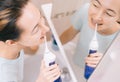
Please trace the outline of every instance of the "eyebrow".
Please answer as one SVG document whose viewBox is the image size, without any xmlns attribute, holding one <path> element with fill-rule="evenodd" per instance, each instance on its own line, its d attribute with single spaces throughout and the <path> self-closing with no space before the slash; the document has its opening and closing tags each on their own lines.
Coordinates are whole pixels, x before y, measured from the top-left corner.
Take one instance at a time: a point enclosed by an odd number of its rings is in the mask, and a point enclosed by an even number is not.
<svg viewBox="0 0 120 82">
<path fill-rule="evenodd" d="M 101 6 L 101 4 L 98 0 L 94 0 L 97 1 Z"/>
<path fill-rule="evenodd" d="M 117 13 L 115 11 L 111 9 L 106 9 L 109 11 L 113 12 L 115 14 Z M 94 0 L 97 1 L 101 6 L 102 4 L 98 1 L 100 0 Z"/>
</svg>

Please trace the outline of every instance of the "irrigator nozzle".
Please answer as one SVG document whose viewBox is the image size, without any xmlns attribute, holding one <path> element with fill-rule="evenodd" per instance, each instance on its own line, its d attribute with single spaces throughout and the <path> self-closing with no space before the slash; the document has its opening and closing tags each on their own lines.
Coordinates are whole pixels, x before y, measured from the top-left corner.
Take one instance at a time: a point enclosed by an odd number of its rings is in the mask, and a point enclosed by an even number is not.
<svg viewBox="0 0 120 82">
<path fill-rule="evenodd" d="M 97 40 L 96 31 L 97 33 L 97 28 L 98 24 L 96 22 L 95 30 L 93 38 L 93 40 Z"/>
<path fill-rule="evenodd" d="M 97 33 L 97 27 L 98 25 L 96 23 L 94 34 L 90 44 L 90 49 L 97 50 L 98 48 L 98 43 L 96 33 L 97 35 L 96 31 Z"/>
</svg>

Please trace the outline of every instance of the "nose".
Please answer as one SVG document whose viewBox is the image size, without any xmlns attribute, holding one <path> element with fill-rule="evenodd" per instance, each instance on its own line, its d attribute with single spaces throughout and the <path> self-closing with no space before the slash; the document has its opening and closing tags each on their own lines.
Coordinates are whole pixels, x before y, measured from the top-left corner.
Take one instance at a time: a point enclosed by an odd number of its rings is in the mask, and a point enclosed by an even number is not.
<svg viewBox="0 0 120 82">
<path fill-rule="evenodd" d="M 96 13 L 95 19 L 96 23 L 101 23 L 103 19 L 102 17 L 103 13 L 103 11 L 101 9 L 100 11 Z"/>
<path fill-rule="evenodd" d="M 47 25 L 43 25 L 42 31 L 42 35 L 44 35 L 50 30 L 48 26 Z"/>
</svg>

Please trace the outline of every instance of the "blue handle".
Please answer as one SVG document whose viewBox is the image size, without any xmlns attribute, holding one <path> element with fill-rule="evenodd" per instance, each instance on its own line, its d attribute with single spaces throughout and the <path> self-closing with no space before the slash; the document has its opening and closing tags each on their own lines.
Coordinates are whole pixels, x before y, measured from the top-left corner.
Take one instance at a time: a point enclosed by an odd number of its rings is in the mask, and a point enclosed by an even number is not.
<svg viewBox="0 0 120 82">
<path fill-rule="evenodd" d="M 85 70 L 84 77 L 87 79 L 89 79 L 90 76 L 93 72 L 95 68 L 91 67 L 87 65 L 85 66 Z"/>
<path fill-rule="evenodd" d="M 62 80 L 60 76 L 58 79 L 53 82 L 62 82 Z"/>
<path fill-rule="evenodd" d="M 62 80 L 60 76 L 59 78 L 54 81 L 55 82 L 62 82 Z M 51 66 L 51 65 L 55 64 L 55 62 L 51 62 L 50 64 L 49 62 L 49 66 Z"/>
<path fill-rule="evenodd" d="M 95 68 L 85 65 L 85 69 L 84 76 L 86 79 L 89 79 L 90 76 L 93 72 Z M 96 53 L 98 51 L 96 50 L 91 50 L 90 49 L 89 54 Z"/>
</svg>

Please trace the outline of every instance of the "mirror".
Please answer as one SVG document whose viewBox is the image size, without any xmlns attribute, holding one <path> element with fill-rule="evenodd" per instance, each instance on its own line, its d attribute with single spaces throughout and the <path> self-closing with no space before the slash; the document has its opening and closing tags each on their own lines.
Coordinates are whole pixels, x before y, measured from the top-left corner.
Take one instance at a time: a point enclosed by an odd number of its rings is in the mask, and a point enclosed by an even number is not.
<svg viewBox="0 0 120 82">
<path fill-rule="evenodd" d="M 86 79 L 84 77 L 84 67 L 85 65 L 84 58 L 87 56 L 82 54 L 76 58 L 79 58 L 77 59 L 74 58 L 76 57 L 75 52 L 76 48 L 78 40 L 79 40 L 79 34 L 71 41 L 64 45 L 61 45 L 60 39 L 58 38 L 62 33 L 64 31 L 69 27 L 71 26 L 71 17 L 76 11 L 76 10 L 80 8 L 83 3 L 85 3 L 89 1 L 90 0 L 39 0 L 31 0 L 40 8 L 41 8 L 41 4 L 49 3 L 52 2 L 53 6 L 51 16 L 51 20 L 53 25 L 53 29 L 51 29 L 52 33 L 51 35 L 50 33 L 50 41 L 48 41 L 49 49 L 51 49 L 51 51 L 57 55 L 57 61 L 60 66 L 67 76 L 66 77 L 63 73 L 61 77 L 64 78 L 64 77 L 68 79 L 66 80 L 70 79 L 70 81 L 64 81 L 67 82 L 86 82 Z M 40 46 L 40 48 L 39 52 L 35 53 L 38 54 L 32 57 L 26 58 L 25 63 L 25 69 L 26 73 L 23 75 L 25 75 L 25 79 L 24 82 L 34 82 L 35 79 L 37 77 L 38 71 L 35 70 L 39 70 L 40 60 L 41 60 L 42 56 L 43 53 L 38 53 L 42 50 L 43 52 L 44 48 L 43 50 Z M 113 37 L 109 43 L 105 40 L 106 42 L 103 44 L 108 44 L 106 47 L 105 46 L 100 44 L 101 48 L 99 51 L 104 53 L 107 49 L 111 43 L 113 39 Z M 31 63 L 29 62 L 36 63 L 34 62 L 39 62 L 31 66 Z M 56 43 L 53 43 L 55 38 L 56 41 L 57 43 L 57 47 L 56 45 L 53 45 L 56 44 Z M 77 64 L 75 63 L 75 61 L 76 59 L 79 64 Z M 27 79 L 30 78 L 34 78 L 33 80 L 29 80 Z M 88 37 L 86 34 L 84 37 Z M 31 71 L 32 71 L 32 73 L 28 72 Z M 45 46 L 43 45 L 45 44 L 41 45 L 41 46 Z M 88 42 L 90 41 L 88 40 L 87 40 Z M 99 36 L 101 35 L 96 35 Z M 98 40 L 100 41 L 99 38 Z M 85 44 L 88 45 L 90 44 Z M 32 68 L 34 67 L 35 69 Z M 91 38 L 90 36 L 89 38 Z M 65 50 L 65 54 L 64 52 Z"/>
<path fill-rule="evenodd" d="M 63 1 L 65 0 L 61 0 L 59 1 L 53 0 L 53 5 L 52 16 L 52 20 L 53 22 L 58 35 L 59 36 L 67 29 L 71 26 L 71 17 L 75 12 L 76 14 L 76 10 L 80 8 L 82 4 L 90 1 L 86 0 L 70 0 L 72 1 L 67 0 Z M 83 51 L 84 54 L 84 49 L 83 50 L 84 46 L 86 46 L 89 47 L 89 42 L 90 42 L 92 37 L 88 37 L 87 32 L 89 35 L 89 32 L 88 31 L 84 31 L 86 32 L 86 35 L 82 36 L 78 34 L 73 40 L 64 45 L 63 46 L 66 53 L 66 55 L 72 68 L 74 72 L 78 82 L 86 82 L 86 79 L 84 78 L 85 60 L 84 60 L 88 53 L 88 50 L 85 50 L 86 51 L 86 55 L 82 54 L 78 55 L 75 55 L 76 50 L 76 46 L 80 45 L 76 43 L 78 42 L 76 41 L 79 41 L 79 36 L 84 42 L 85 40 L 86 44 L 82 44 L 83 46 L 79 46 L 80 47 L 79 50 Z M 109 47 L 112 42 L 113 39 L 114 41 L 114 38 L 117 34 L 117 32 L 109 36 L 103 37 L 101 36 L 103 35 L 97 34 L 98 38 L 99 45 L 99 49 L 98 51 L 104 54 L 105 52 Z M 69 38 L 69 35 L 68 36 Z M 77 48 L 78 50 L 78 47 Z"/>
<path fill-rule="evenodd" d="M 120 58 L 119 60 L 120 56 L 120 49 L 119 51 L 120 47 L 120 32 L 112 43 L 108 50 L 106 52 L 104 56 L 93 73 L 87 82 L 120 82 L 120 77 L 119 79 L 120 73 L 119 68 L 120 70 L 120 64 L 119 66 Z"/>
<path fill-rule="evenodd" d="M 57 0 L 59 1 L 53 0 L 53 5 L 52 16 L 52 20 L 58 35 L 59 37 L 63 31 L 64 32 L 68 27 L 70 27 L 71 24 L 70 19 L 71 17 L 75 12 L 82 4 L 82 2 L 83 4 L 85 0 L 70 0 L 72 1 L 67 0 L 63 1 L 65 0 Z M 73 61 L 73 56 L 75 55 L 73 55 L 75 50 L 77 39 L 78 41 L 78 35 L 74 40 L 65 45 L 63 45 L 63 47 L 65 51 L 67 57 L 72 68 L 76 78 L 77 78 L 77 82 L 86 82 L 86 79 L 85 81 L 83 74 L 84 76 L 84 70 L 83 68 L 79 68 L 79 66 L 75 65 Z"/>
</svg>

